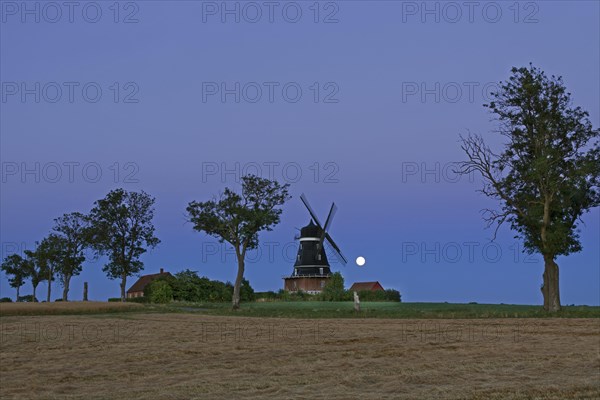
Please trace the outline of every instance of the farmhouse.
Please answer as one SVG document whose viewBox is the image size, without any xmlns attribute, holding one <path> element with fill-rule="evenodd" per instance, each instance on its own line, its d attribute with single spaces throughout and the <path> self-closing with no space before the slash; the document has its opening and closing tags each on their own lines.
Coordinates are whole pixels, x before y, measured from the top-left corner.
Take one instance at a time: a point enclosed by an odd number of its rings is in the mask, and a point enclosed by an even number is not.
<svg viewBox="0 0 600 400">
<path fill-rule="evenodd" d="M 351 286 L 349 290 L 352 291 L 357 291 L 357 292 L 365 290 L 372 291 L 381 291 L 385 290 L 382 286 L 378 281 L 373 281 L 375 282 L 356 282 Z"/>
<path fill-rule="evenodd" d="M 143 275 L 131 286 L 127 292 L 127 298 L 131 298 L 142 297 L 144 296 L 144 288 L 150 283 L 157 278 L 162 277 L 171 276 L 170 272 L 164 272 L 163 268 L 161 268 L 159 273 L 153 274 Z"/>
</svg>

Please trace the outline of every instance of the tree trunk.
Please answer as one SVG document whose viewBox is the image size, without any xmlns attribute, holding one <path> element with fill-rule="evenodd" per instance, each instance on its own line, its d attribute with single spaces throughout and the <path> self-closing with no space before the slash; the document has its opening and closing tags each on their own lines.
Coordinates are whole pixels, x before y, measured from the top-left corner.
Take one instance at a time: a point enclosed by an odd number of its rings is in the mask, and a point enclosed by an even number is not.
<svg viewBox="0 0 600 400">
<path fill-rule="evenodd" d="M 542 253 L 544 258 L 545 268 L 543 276 L 543 285 L 541 289 L 544 299 L 544 310 L 550 312 L 558 312 L 560 309 L 559 282 L 559 275 L 558 266 L 554 260 L 555 256 L 550 251 L 546 251 L 547 241 L 547 232 L 550 225 L 550 209 L 552 197 L 546 193 L 544 203 L 544 210 L 543 221 L 540 232 L 542 241 Z"/>
<path fill-rule="evenodd" d="M 83 301 L 88 301 L 88 282 L 84 282 L 83 299 Z"/>
<path fill-rule="evenodd" d="M 232 307 L 234 311 L 240 308 L 240 290 L 244 272 L 245 265 L 244 260 L 244 254 L 236 251 L 238 262 L 238 269 L 236 279 L 234 286 L 233 296 L 232 301 Z"/>
<path fill-rule="evenodd" d="M 51 290 L 52 274 L 52 270 L 50 267 L 48 270 L 48 283 L 47 298 L 47 302 L 51 302 Z"/>
<path fill-rule="evenodd" d="M 126 300 L 126 289 L 125 291 L 126 285 L 127 275 L 123 274 L 122 277 L 122 281 L 120 285 L 121 291 L 121 302 L 125 302 Z"/>
<path fill-rule="evenodd" d="M 16 302 L 19 302 L 20 288 L 20 286 L 17 286 L 16 289 Z"/>
<path fill-rule="evenodd" d="M 37 285 L 32 285 L 33 287 L 33 289 L 32 302 L 36 302 L 36 291 Z"/>
<path fill-rule="evenodd" d="M 68 296 L 70 281 L 71 277 L 72 276 L 68 275 L 64 277 L 63 282 L 63 291 L 62 300 L 66 302 L 67 300 L 68 302 Z"/>
<path fill-rule="evenodd" d="M 543 285 L 541 289 L 544 299 L 544 311 L 555 312 L 560 311 L 561 307 L 560 303 L 559 284 L 559 270 L 558 266 L 554 260 L 554 257 L 549 255 L 544 255 L 545 268 L 543 276 Z"/>
</svg>

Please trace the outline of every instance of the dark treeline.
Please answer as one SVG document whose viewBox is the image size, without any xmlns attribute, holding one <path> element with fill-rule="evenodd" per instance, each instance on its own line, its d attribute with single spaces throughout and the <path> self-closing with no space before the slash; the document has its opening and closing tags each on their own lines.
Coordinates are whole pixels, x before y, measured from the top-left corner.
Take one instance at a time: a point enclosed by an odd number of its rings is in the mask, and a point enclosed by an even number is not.
<svg viewBox="0 0 600 400">
<path fill-rule="evenodd" d="M 139 258 L 147 249 L 156 247 L 161 241 L 154 236 L 153 220 L 155 199 L 144 192 L 128 192 L 122 189 L 117 189 L 108 193 L 106 197 L 95 202 L 89 213 L 72 212 L 56 218 L 50 233 L 34 246 L 33 250 L 25 250 L 22 254 L 11 254 L 4 259 L 0 267 L 8 277 L 10 286 L 16 289 L 16 301 L 37 301 L 36 292 L 38 285 L 45 281 L 47 285 L 46 301 L 51 301 L 52 282 L 58 280 L 62 288 L 62 301 L 68 301 L 68 297 L 71 279 L 81 273 L 86 259 L 85 249 L 91 249 L 94 257 L 104 256 L 108 257 L 108 263 L 104 265 L 103 270 L 110 279 L 121 279 L 121 300 L 125 301 L 125 289 L 127 277 L 139 273 L 144 267 Z M 33 291 L 31 296 L 20 296 L 20 288 L 29 280 Z"/>
<path fill-rule="evenodd" d="M 159 277 L 146 286 L 144 290 L 144 297 L 129 299 L 134 301 L 160 303 L 167 303 L 171 301 L 194 302 L 223 302 L 230 301 L 233 295 L 234 285 L 230 282 L 223 282 L 216 280 L 211 280 L 206 277 L 200 277 L 197 272 L 187 269 L 172 275 L 167 275 Z M 253 301 L 255 298 L 255 293 L 248 280 L 243 279 L 240 290 L 240 297 L 241 301 Z"/>
</svg>

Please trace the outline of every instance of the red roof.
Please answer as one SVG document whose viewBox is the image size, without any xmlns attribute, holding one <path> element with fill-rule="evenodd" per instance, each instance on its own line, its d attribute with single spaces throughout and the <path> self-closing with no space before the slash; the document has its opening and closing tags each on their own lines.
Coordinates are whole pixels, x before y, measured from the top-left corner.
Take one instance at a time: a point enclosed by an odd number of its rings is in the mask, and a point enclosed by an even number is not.
<svg viewBox="0 0 600 400">
<path fill-rule="evenodd" d="M 171 276 L 170 272 L 162 272 L 162 268 L 160 273 L 144 275 L 139 278 L 129 289 L 127 293 L 139 292 L 143 292 L 145 287 L 151 282 L 157 278 L 162 277 Z"/>
<path fill-rule="evenodd" d="M 356 282 L 351 286 L 349 290 L 352 291 L 357 291 L 368 290 L 372 291 L 383 290 L 385 289 L 382 286 L 378 281 L 373 281 L 375 282 Z"/>
</svg>

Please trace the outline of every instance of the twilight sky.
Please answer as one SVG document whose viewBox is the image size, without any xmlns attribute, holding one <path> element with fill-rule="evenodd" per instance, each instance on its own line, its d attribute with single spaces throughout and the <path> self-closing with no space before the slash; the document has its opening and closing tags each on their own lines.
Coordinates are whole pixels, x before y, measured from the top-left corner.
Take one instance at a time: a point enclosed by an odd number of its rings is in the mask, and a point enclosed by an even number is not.
<svg viewBox="0 0 600 400">
<path fill-rule="evenodd" d="M 0 207 L 2 257 L 31 248 L 50 231 L 54 218 L 71 211 L 86 212 L 111 189 L 143 190 L 156 197 L 156 233 L 163 243 L 143 256 L 146 273 L 192 269 L 215 280 L 235 280 L 235 255 L 214 239 L 194 231 L 184 218 L 187 203 L 209 199 L 227 186 L 237 188 L 240 174 L 255 173 L 291 184 L 292 200 L 285 206 L 280 226 L 261 236 L 261 250 L 250 254 L 245 275 L 257 291 L 282 289 L 282 276 L 291 273 L 296 247 L 293 237 L 309 218 L 298 196 L 304 192 L 323 220 L 332 200 L 340 207 L 329 232 L 348 258 L 366 257 L 366 266 L 332 264 L 333 271 L 342 271 L 347 283 L 378 280 L 386 288 L 398 288 L 404 301 L 430 301 L 541 304 L 542 262 L 540 256 L 526 256 L 507 225 L 492 244 L 479 210 L 496 205 L 475 191 L 481 187 L 480 177 L 456 177 L 451 164 L 462 159 L 458 134 L 481 133 L 496 150 L 501 143 L 490 115 L 483 106 L 499 80 L 508 79 L 511 67 L 533 63 L 550 74 L 562 75 L 576 105 L 588 110 L 594 127 L 600 126 L 600 2 L 588 1 L 410 2 L 405 1 L 271 2 L 149 1 L 129 2 L 23 2 L 1 1 L 0 48 L 0 136 L 2 173 Z M 583 252 L 559 259 L 562 303 L 600 305 L 600 209 L 586 214 L 581 229 Z M 81 299 L 84 280 L 90 282 L 90 298 L 100 300 L 118 296 L 120 286 L 102 273 L 103 259 L 86 261 L 82 274 L 71 281 L 71 299 Z M 0 275 L 0 297 L 15 296 L 4 275 Z M 29 282 L 21 293 L 31 293 Z M 45 282 L 39 289 L 45 298 Z"/>
</svg>

